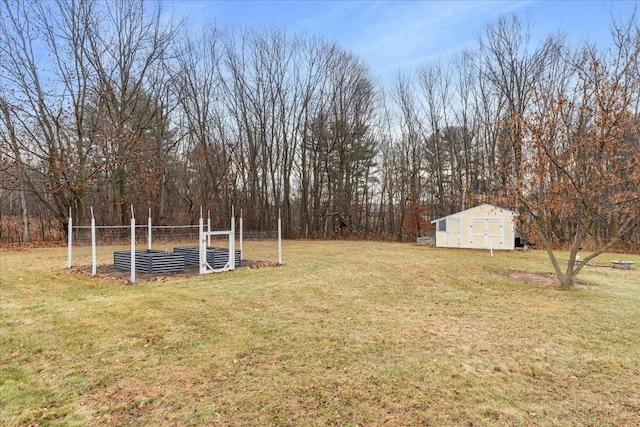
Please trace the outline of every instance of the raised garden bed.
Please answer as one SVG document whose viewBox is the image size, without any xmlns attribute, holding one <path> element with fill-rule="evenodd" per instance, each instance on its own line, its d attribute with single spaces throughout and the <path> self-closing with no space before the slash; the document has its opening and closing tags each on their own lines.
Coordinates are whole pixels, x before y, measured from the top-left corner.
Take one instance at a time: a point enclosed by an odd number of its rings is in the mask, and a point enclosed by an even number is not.
<svg viewBox="0 0 640 427">
<path fill-rule="evenodd" d="M 186 266 L 184 253 L 169 252 L 157 250 L 135 250 L 135 268 L 137 272 L 152 273 L 159 273 L 184 271 Z M 114 268 L 129 271 L 131 267 L 131 251 L 114 251 Z"/>
<path fill-rule="evenodd" d="M 629 261 L 613 260 L 612 263 L 613 268 L 624 269 L 633 269 L 635 268 L 635 264 L 633 261 Z"/>
<path fill-rule="evenodd" d="M 227 248 L 213 247 L 207 247 L 207 262 L 213 269 L 221 269 L 227 264 L 229 257 L 229 253 Z M 199 251 L 197 247 L 175 247 L 173 252 L 183 254 L 187 265 L 199 265 Z M 241 265 L 241 250 L 235 250 L 235 266 L 238 267 Z"/>
</svg>

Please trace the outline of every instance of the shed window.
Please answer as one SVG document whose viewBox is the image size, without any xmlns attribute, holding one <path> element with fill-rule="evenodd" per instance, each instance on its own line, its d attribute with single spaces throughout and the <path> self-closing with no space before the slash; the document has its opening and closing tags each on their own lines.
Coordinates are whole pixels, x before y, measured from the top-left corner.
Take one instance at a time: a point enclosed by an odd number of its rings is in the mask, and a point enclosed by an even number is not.
<svg viewBox="0 0 640 427">
<path fill-rule="evenodd" d="M 443 220 L 439 221 L 438 220 L 438 224 L 437 231 L 447 232 L 446 231 L 446 219 Z"/>
</svg>

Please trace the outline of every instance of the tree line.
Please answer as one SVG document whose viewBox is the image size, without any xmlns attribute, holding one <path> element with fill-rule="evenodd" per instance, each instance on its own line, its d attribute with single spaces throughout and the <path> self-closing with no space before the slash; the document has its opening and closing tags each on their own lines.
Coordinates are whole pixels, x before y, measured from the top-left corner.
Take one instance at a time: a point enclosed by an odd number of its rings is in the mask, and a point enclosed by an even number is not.
<svg viewBox="0 0 640 427">
<path fill-rule="evenodd" d="M 429 230 L 429 221 L 486 201 L 512 209 L 520 214 L 519 233 L 558 246 L 578 243 L 601 246 L 612 241 L 638 247 L 639 199 L 639 67 L 640 35 L 635 17 L 612 23 L 612 38 L 606 45 L 570 44 L 560 32 L 533 43 L 530 25 L 515 14 L 487 24 L 475 47 L 433 64 L 399 72 L 392 82 L 381 82 L 361 57 L 319 36 L 268 29 L 230 29 L 212 24 L 193 29 L 172 18 L 159 3 L 135 0 L 96 1 L 92 0 L 37 2 L 22 0 L 0 0 L 0 145 L 0 206 L 4 238 L 8 231 L 7 219 L 20 219 L 21 241 L 31 240 L 29 221 L 53 222 L 63 231 L 70 211 L 79 224 L 86 223 L 91 206 L 101 224 L 127 224 L 132 204 L 143 217 L 150 207 L 156 224 L 194 224 L 202 207 L 211 211 L 214 226 L 225 226 L 232 208 L 243 210 L 246 229 L 275 230 L 278 215 L 282 215 L 284 235 L 291 238 L 378 238 L 408 240 Z"/>
</svg>

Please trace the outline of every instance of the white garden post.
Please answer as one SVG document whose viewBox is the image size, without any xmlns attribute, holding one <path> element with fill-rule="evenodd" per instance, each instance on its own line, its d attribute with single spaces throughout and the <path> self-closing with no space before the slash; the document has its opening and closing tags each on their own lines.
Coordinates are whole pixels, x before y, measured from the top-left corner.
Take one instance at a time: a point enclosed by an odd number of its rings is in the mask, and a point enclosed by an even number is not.
<svg viewBox="0 0 640 427">
<path fill-rule="evenodd" d="M 211 221 L 210 210 L 208 210 L 207 225 L 207 232 L 211 232 Z M 207 247 L 210 247 L 211 245 L 211 236 L 209 233 L 207 236 Z"/>
<path fill-rule="evenodd" d="M 150 251 L 152 248 L 152 225 L 151 210 L 149 207 L 148 226 L 148 250 Z"/>
<path fill-rule="evenodd" d="M 202 215 L 202 208 L 201 213 L 199 220 L 199 274 L 205 274 L 207 270 L 206 266 L 206 262 L 207 242 L 208 236 L 205 235 L 204 230 L 204 221 Z"/>
<path fill-rule="evenodd" d="M 135 283 L 135 246 L 136 248 L 135 239 L 135 219 L 134 214 L 133 205 L 131 205 L 131 246 L 130 250 L 131 252 L 130 259 L 131 263 L 130 268 L 131 273 L 130 280 L 131 283 Z"/>
<path fill-rule="evenodd" d="M 239 223 L 239 241 L 240 257 L 241 262 L 243 258 L 243 211 L 241 208 Z"/>
<path fill-rule="evenodd" d="M 280 210 L 279 208 L 278 221 L 278 264 L 281 265 L 282 263 L 282 248 L 281 229 L 282 229 L 281 222 L 281 217 Z"/>
<path fill-rule="evenodd" d="M 68 243 L 67 264 L 67 268 L 71 269 L 72 263 L 72 243 L 73 235 L 72 237 L 73 230 L 71 210 L 71 206 L 69 209 L 68 226 Z"/>
<path fill-rule="evenodd" d="M 235 270 L 235 220 L 234 211 L 232 208 L 231 227 L 231 232 L 229 236 L 229 254 L 230 256 L 229 261 L 231 270 Z"/>
<path fill-rule="evenodd" d="M 95 276 L 97 272 L 97 267 L 96 244 L 96 227 L 94 214 L 93 207 L 91 207 L 91 241 L 92 249 L 91 253 L 92 259 L 92 276 Z"/>
</svg>

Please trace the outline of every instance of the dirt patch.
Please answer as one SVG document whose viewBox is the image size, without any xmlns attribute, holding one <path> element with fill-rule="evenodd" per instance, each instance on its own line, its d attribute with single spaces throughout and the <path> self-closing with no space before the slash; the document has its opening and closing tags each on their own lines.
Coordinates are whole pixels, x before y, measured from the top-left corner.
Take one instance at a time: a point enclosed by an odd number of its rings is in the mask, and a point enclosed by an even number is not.
<svg viewBox="0 0 640 427">
<path fill-rule="evenodd" d="M 551 286 L 559 286 L 558 278 L 555 274 L 551 273 L 532 272 L 515 270 L 504 270 L 499 273 L 512 279 L 527 283 L 533 283 Z M 586 283 L 576 279 L 575 284 L 577 286 L 589 286 Z"/>
<path fill-rule="evenodd" d="M 118 283 L 125 284 L 130 284 L 130 271 L 117 269 L 111 265 L 98 265 L 96 268 L 96 276 L 91 276 L 91 266 L 78 266 L 72 267 L 69 271 L 73 274 L 77 274 L 85 276 L 111 280 Z M 165 281 L 191 277 L 199 275 L 199 270 L 198 266 L 189 265 L 184 271 L 176 272 L 153 274 L 136 272 L 136 283 L 153 282 L 165 282 Z M 273 267 L 277 267 L 278 263 L 274 261 L 246 260 L 242 260 L 241 265 L 235 270 L 248 269 L 256 269 Z"/>
</svg>

